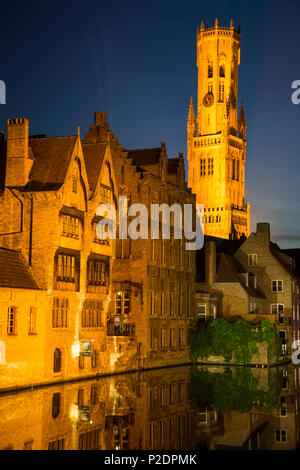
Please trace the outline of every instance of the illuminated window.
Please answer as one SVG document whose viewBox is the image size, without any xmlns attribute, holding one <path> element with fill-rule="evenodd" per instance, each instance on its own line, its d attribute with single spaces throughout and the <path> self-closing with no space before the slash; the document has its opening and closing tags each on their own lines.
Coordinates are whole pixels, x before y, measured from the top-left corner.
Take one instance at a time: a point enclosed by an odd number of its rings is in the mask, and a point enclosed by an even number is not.
<svg viewBox="0 0 300 470">
<path fill-rule="evenodd" d="M 105 285 L 105 276 L 106 266 L 104 262 L 99 260 L 90 260 L 88 263 L 88 284 L 91 285 Z"/>
<path fill-rule="evenodd" d="M 62 363 L 61 357 L 61 353 L 60 349 L 56 348 L 54 352 L 54 356 L 53 371 L 56 373 L 61 371 L 61 361 Z"/>
<path fill-rule="evenodd" d="M 111 204 L 112 198 L 112 189 L 102 185 L 100 187 L 100 203 L 103 204 Z"/>
<path fill-rule="evenodd" d="M 65 438 L 62 438 L 57 440 L 51 441 L 50 441 L 48 446 L 48 450 L 64 450 L 65 446 Z"/>
<path fill-rule="evenodd" d="M 85 328 L 97 328 L 103 326 L 102 322 L 103 308 L 103 300 L 85 300 L 83 307 L 81 319 L 81 326 Z"/>
<path fill-rule="evenodd" d="M 75 283 L 75 257 L 71 255 L 66 255 L 60 254 L 58 255 L 57 274 L 57 280 L 66 282 Z"/>
<path fill-rule="evenodd" d="M 273 280 L 272 283 L 272 292 L 282 292 L 283 290 L 283 281 L 281 280 Z"/>
<path fill-rule="evenodd" d="M 287 431 L 284 429 L 275 429 L 275 438 L 276 442 L 287 442 Z"/>
<path fill-rule="evenodd" d="M 54 393 L 52 399 L 52 418 L 55 419 L 59 416 L 60 410 L 61 397 L 60 393 Z"/>
<path fill-rule="evenodd" d="M 205 176 L 206 174 L 206 161 L 203 157 L 203 159 L 200 159 L 200 176 Z"/>
<path fill-rule="evenodd" d="M 91 366 L 93 369 L 97 368 L 98 364 L 98 351 L 94 349 L 93 350 L 91 358 Z"/>
<path fill-rule="evenodd" d="M 251 266 L 256 266 L 257 264 L 257 254 L 249 254 L 248 257 L 248 265 Z"/>
<path fill-rule="evenodd" d="M 225 95 L 224 90 L 224 85 L 225 84 L 221 83 L 219 85 L 219 100 L 220 102 L 224 102 Z"/>
<path fill-rule="evenodd" d="M 212 158 L 208 158 L 208 175 L 213 175 L 214 173 L 214 159 Z"/>
<path fill-rule="evenodd" d="M 129 315 L 130 313 L 130 296 L 128 291 L 120 291 L 115 293 L 115 311 L 116 315 Z"/>
<path fill-rule="evenodd" d="M 59 297 L 61 298 L 56 297 L 54 299 L 53 297 L 52 319 L 52 327 L 55 328 L 68 328 L 68 324 L 69 304 L 69 299 L 67 298 Z"/>
<path fill-rule="evenodd" d="M 30 307 L 28 322 L 28 334 L 36 334 L 36 308 L 34 307 Z"/>
<path fill-rule="evenodd" d="M 30 441 L 25 442 L 23 446 L 23 450 L 32 450 L 34 440 L 30 440 Z"/>
<path fill-rule="evenodd" d="M 283 324 L 284 322 L 284 305 L 282 304 L 272 304 L 271 307 L 271 312 L 272 314 L 277 316 L 277 319 L 280 324 Z"/>
<path fill-rule="evenodd" d="M 7 334 L 10 335 L 16 335 L 16 307 L 10 307 L 8 308 L 7 327 Z"/>
<path fill-rule="evenodd" d="M 79 220 L 78 218 L 67 215 L 63 215 L 62 217 L 63 225 L 62 235 L 66 237 L 77 239 L 79 239 Z"/>
<path fill-rule="evenodd" d="M 95 450 L 100 449 L 100 429 L 97 429 L 83 433 L 79 435 L 78 444 L 78 449 L 81 450 Z"/>
</svg>

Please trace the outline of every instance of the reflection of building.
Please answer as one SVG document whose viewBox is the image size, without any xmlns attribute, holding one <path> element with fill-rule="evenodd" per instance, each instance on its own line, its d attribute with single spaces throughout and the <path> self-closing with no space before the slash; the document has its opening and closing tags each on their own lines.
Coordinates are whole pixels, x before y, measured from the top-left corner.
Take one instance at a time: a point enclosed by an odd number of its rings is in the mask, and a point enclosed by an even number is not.
<svg viewBox="0 0 300 470">
<path fill-rule="evenodd" d="M 197 203 L 204 204 L 205 217 L 205 234 L 225 238 L 238 238 L 243 234 L 248 236 L 250 228 L 250 205 L 244 201 L 245 185 L 246 138 L 247 127 L 243 102 L 240 111 L 239 119 L 237 118 L 238 88 L 238 69 L 240 61 L 240 31 L 235 30 L 232 21 L 229 28 L 219 26 L 217 19 L 214 27 L 205 28 L 203 22 L 197 32 L 198 99 L 196 117 L 191 99 L 187 124 L 187 152 L 189 168 L 189 173 L 188 177 L 189 185 L 197 197 Z"/>
<path fill-rule="evenodd" d="M 8 395 L 0 396 L 0 449 L 29 450 L 76 450 L 109 449 L 113 450 L 162 449 L 185 449 L 192 448 L 193 419 L 194 413 L 193 403 L 188 397 L 189 368 L 165 370 L 163 375 L 158 371 L 112 377 L 54 386 L 28 392 L 21 392 L 17 395 Z M 166 393 L 162 403 L 161 399 L 149 406 L 153 389 L 161 393 L 162 388 Z M 33 410 L 28 415 L 28 409 Z"/>
</svg>

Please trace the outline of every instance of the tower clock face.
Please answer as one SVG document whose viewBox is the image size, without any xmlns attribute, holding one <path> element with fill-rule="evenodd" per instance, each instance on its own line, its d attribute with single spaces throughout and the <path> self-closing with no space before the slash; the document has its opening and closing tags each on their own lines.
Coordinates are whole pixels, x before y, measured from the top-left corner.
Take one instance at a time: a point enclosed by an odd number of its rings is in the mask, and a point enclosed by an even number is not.
<svg viewBox="0 0 300 470">
<path fill-rule="evenodd" d="M 209 92 L 210 93 L 208 93 L 204 96 L 203 101 L 204 106 L 209 107 L 213 104 L 214 100 L 214 98 L 213 94 Z"/>
</svg>

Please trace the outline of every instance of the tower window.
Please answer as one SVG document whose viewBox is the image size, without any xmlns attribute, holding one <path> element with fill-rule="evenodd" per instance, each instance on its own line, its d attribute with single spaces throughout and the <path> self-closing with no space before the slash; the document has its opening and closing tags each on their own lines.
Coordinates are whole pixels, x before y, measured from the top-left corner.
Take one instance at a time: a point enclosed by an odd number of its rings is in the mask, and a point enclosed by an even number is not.
<svg viewBox="0 0 300 470">
<path fill-rule="evenodd" d="M 200 159 L 200 176 L 206 176 L 206 160 L 204 159 Z"/>
<path fill-rule="evenodd" d="M 214 159 L 212 158 L 208 158 L 208 175 L 213 175 L 214 173 Z"/>
<path fill-rule="evenodd" d="M 219 100 L 220 102 L 224 102 L 224 84 L 222 83 L 220 84 L 219 85 Z"/>
<path fill-rule="evenodd" d="M 219 71 L 219 76 L 224 78 L 225 76 L 225 66 L 223 65 L 221 65 Z"/>
<path fill-rule="evenodd" d="M 208 78 L 212 78 L 213 76 L 213 66 L 210 62 L 208 65 Z"/>
</svg>

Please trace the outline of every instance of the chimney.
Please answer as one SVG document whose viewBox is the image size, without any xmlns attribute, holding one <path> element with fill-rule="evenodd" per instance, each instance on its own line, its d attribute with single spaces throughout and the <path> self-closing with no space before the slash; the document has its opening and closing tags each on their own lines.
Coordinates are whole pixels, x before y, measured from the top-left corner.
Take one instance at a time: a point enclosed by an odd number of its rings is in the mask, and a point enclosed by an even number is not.
<svg viewBox="0 0 300 470">
<path fill-rule="evenodd" d="M 110 127 L 107 122 L 107 112 L 94 112 L 94 125 L 89 127 L 89 132 L 85 134 L 84 139 L 84 143 L 107 143 L 109 139 L 109 134 L 111 135 L 110 131 Z"/>
<path fill-rule="evenodd" d="M 215 241 L 207 241 L 205 244 L 205 283 L 210 286 L 214 283 L 216 274 L 216 245 Z"/>
<path fill-rule="evenodd" d="M 25 118 L 7 119 L 7 154 L 6 177 L 6 186 L 24 186 L 28 182 L 29 174 L 33 161 L 29 156 L 29 148 L 28 144 L 29 132 L 29 121 Z"/>
<path fill-rule="evenodd" d="M 257 223 L 256 236 L 257 239 L 262 243 L 265 248 L 269 249 L 270 237 L 270 224 L 268 223 Z"/>
</svg>

